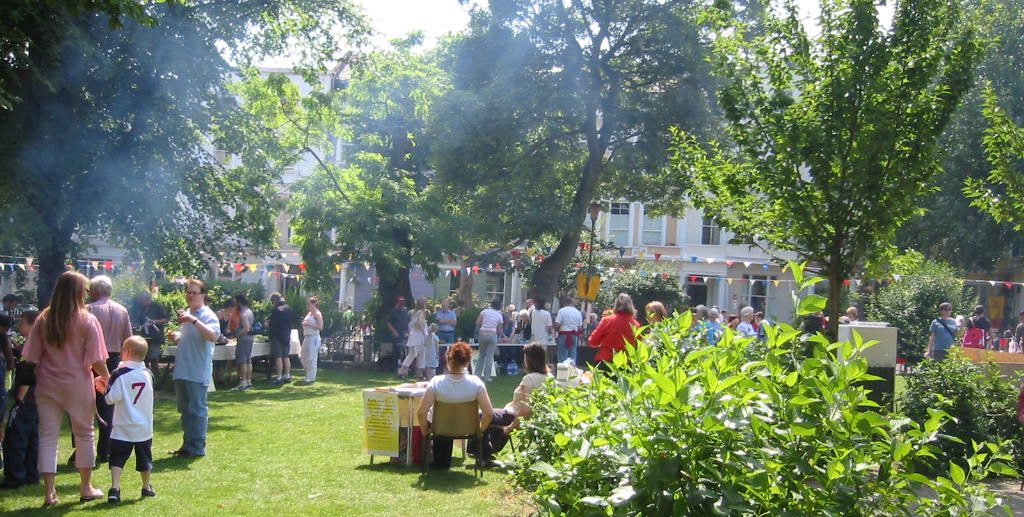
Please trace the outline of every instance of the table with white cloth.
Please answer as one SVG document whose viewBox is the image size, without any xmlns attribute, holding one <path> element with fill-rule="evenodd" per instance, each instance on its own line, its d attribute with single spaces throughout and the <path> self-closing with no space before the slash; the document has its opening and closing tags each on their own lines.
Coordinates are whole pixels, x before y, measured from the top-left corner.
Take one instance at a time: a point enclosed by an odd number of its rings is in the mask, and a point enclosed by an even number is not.
<svg viewBox="0 0 1024 517">
<path fill-rule="evenodd" d="M 419 458 L 422 440 L 418 418 L 416 413 L 426 390 L 426 383 L 412 383 L 395 386 L 363 389 L 363 404 L 362 449 L 364 454 L 370 455 L 371 465 L 375 456 L 389 456 L 393 462 L 410 466 Z"/>
<path fill-rule="evenodd" d="M 213 359 L 215 363 L 219 362 L 225 364 L 229 377 L 234 362 L 236 345 L 236 340 L 232 339 L 226 344 L 222 345 L 215 345 L 214 350 Z M 267 357 L 270 355 L 270 342 L 268 336 L 256 335 L 254 339 L 252 350 L 252 358 Z M 289 355 L 296 355 L 300 354 L 301 344 L 297 330 L 293 329 L 291 332 Z M 162 358 L 175 358 L 177 350 L 177 345 L 170 345 L 165 348 L 162 354 Z"/>
<path fill-rule="evenodd" d="M 495 370 L 494 375 L 506 375 L 505 371 L 498 367 L 499 362 L 503 363 L 508 360 L 515 361 L 519 367 L 519 372 L 523 371 L 525 364 L 523 364 L 522 350 L 528 343 L 524 342 L 516 343 L 503 343 L 499 342 L 495 351 Z M 471 364 L 469 366 L 471 373 L 478 375 L 482 373 L 474 370 L 479 359 L 479 343 L 475 340 L 470 340 L 469 344 L 471 348 L 472 352 Z M 557 357 L 556 347 L 555 342 L 552 340 L 545 343 L 546 352 L 548 363 L 553 363 Z M 507 350 L 515 350 L 512 354 L 502 353 Z M 439 357 L 439 361 L 443 361 L 443 357 Z M 441 346 L 452 346 L 450 344 Z M 519 375 L 518 372 L 513 375 Z M 503 362 L 502 358 L 506 358 Z M 481 375 L 486 377 L 489 375 Z"/>
</svg>

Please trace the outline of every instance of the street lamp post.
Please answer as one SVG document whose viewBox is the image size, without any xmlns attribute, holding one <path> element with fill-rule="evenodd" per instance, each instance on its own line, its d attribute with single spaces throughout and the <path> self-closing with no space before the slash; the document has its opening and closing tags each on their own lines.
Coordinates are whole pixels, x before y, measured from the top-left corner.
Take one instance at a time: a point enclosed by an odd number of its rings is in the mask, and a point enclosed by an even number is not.
<svg viewBox="0 0 1024 517">
<path fill-rule="evenodd" d="M 594 244 L 596 236 L 596 221 L 603 207 L 599 203 L 593 202 L 587 207 L 591 225 L 590 230 L 590 237 L 588 263 L 589 273 L 594 275 L 594 267 L 593 256 Z"/>
</svg>

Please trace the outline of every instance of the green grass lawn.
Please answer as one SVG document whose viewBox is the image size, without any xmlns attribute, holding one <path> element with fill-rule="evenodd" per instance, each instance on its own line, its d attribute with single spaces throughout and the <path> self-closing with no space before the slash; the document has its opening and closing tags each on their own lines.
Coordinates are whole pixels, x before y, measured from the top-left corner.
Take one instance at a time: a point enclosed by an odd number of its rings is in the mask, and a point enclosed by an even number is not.
<svg viewBox="0 0 1024 517">
<path fill-rule="evenodd" d="M 362 388 L 395 384 L 396 378 L 382 373 L 346 370 L 322 370 L 315 386 L 268 388 L 265 382 L 246 392 L 219 391 L 210 395 L 210 420 L 207 457 L 195 460 L 172 459 L 166 452 L 180 447 L 181 434 L 172 392 L 158 392 L 155 421 L 153 485 L 159 496 L 139 501 L 140 481 L 130 458 L 122 480 L 122 503 L 114 505 L 101 501 L 78 503 L 78 474 L 71 466 L 61 465 L 56 481 L 61 504 L 45 510 L 40 508 L 43 498 L 42 485 L 0 492 L 0 512 L 22 515 L 59 515 L 109 511 L 121 515 L 348 515 L 443 516 L 520 515 L 531 513 L 527 494 L 512 488 L 502 472 L 486 471 L 482 479 L 474 477 L 472 470 L 456 465 L 450 472 L 434 472 L 422 477 L 419 467 L 408 468 L 382 464 L 379 458 L 373 466 L 361 452 Z M 507 403 L 520 377 L 501 376 L 488 387 L 496 407 Z M 109 469 L 104 465 L 94 471 L 94 485 L 106 491 L 110 487 Z M 60 463 L 70 454 L 70 438 L 66 431 L 60 442 Z"/>
</svg>

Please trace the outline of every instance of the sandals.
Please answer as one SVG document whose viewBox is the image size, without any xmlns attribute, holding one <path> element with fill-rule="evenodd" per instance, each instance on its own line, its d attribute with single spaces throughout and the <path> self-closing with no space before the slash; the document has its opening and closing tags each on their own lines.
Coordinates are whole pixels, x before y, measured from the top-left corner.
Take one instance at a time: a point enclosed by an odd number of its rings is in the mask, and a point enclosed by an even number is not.
<svg viewBox="0 0 1024 517">
<path fill-rule="evenodd" d="M 88 495 L 81 495 L 79 499 L 80 502 L 87 502 L 99 499 L 105 496 L 104 495 L 103 491 L 95 488 L 93 488 L 94 491 Z"/>
</svg>

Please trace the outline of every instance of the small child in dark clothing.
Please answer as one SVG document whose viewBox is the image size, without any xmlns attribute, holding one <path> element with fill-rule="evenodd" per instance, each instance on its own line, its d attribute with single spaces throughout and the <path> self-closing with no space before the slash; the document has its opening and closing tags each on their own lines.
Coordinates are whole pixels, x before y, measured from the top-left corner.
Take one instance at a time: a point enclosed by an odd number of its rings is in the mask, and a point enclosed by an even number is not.
<svg viewBox="0 0 1024 517">
<path fill-rule="evenodd" d="M 19 360 L 16 365 L 12 392 L 14 400 L 14 404 L 9 413 L 3 439 L 3 446 L 5 453 L 4 476 L 0 488 L 11 489 L 26 485 L 34 485 L 39 482 L 38 459 L 38 415 L 35 400 L 35 364 Z M 24 336 L 28 335 L 38 315 L 38 311 L 26 311 L 21 315 L 18 331 Z"/>
</svg>

